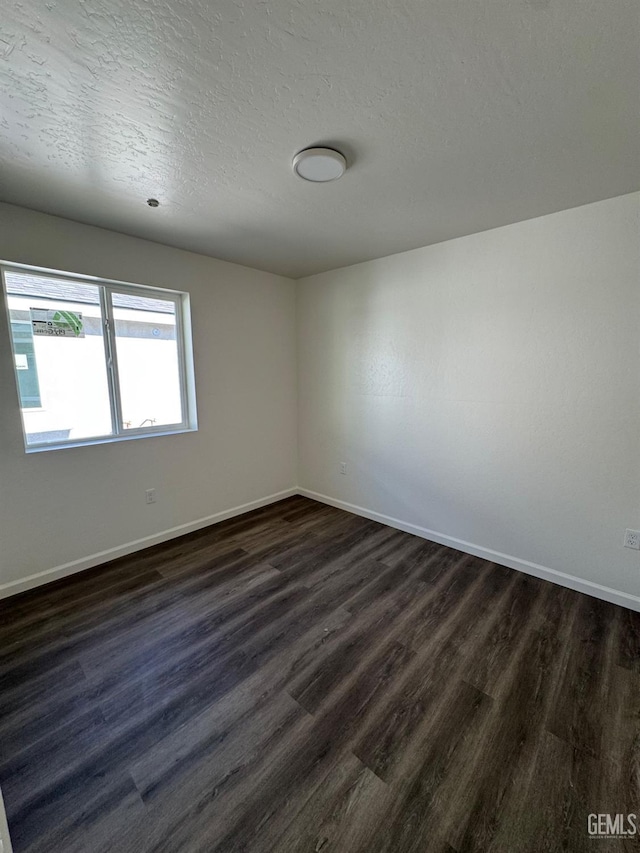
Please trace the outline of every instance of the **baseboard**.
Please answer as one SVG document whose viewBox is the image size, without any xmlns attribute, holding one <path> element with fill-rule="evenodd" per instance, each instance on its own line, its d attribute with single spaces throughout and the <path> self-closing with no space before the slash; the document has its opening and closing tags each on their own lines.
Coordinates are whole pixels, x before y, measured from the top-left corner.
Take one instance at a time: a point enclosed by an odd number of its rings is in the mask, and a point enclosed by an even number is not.
<svg viewBox="0 0 640 853">
<path fill-rule="evenodd" d="M 640 597 L 620 591 L 589 581 L 531 562 L 524 560 L 419 526 L 325 495 L 300 487 L 298 493 L 309 498 L 384 524 L 403 531 L 505 566 L 600 599 L 612 603 L 640 612 Z"/>
<path fill-rule="evenodd" d="M 140 539 L 109 549 L 79 559 L 26 577 L 0 586 L 0 599 L 5 598 L 84 570 L 197 530 L 210 525 L 245 513 L 298 494 L 298 489 L 293 487 L 200 519 L 180 525 Z"/>
<path fill-rule="evenodd" d="M 303 488 L 294 487 L 160 532 L 29 576 L 0 586 L 0 599 L 2 599 L 169 540 L 202 528 L 298 494 L 406 532 L 508 567 L 600 599 L 640 612 L 640 597 L 573 576 L 544 566 L 499 552 L 376 512 L 363 507 Z"/>
</svg>

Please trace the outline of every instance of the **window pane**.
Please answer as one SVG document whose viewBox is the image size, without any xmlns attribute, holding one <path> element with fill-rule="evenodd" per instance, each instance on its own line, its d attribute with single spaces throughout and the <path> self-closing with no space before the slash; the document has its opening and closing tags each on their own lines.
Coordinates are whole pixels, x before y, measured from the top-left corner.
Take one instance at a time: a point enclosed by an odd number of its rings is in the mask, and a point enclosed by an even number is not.
<svg viewBox="0 0 640 853">
<path fill-rule="evenodd" d="M 27 322 L 11 321 L 11 330 L 13 338 L 14 358 L 16 367 L 21 408 L 39 408 L 41 404 L 37 367 L 35 359 L 35 350 L 31 324 Z"/>
<path fill-rule="evenodd" d="M 178 352 L 176 306 L 173 301 L 121 293 L 113 293 L 112 297 L 122 412 L 123 428 L 128 429 L 150 426 L 163 426 L 182 424 L 183 418 L 180 385 L 180 365 Z"/>
<path fill-rule="evenodd" d="M 93 438 L 112 435 L 112 427 L 103 332 L 103 325 L 98 286 L 49 278 L 34 274 L 5 271 L 13 349 L 27 445 Z"/>
</svg>

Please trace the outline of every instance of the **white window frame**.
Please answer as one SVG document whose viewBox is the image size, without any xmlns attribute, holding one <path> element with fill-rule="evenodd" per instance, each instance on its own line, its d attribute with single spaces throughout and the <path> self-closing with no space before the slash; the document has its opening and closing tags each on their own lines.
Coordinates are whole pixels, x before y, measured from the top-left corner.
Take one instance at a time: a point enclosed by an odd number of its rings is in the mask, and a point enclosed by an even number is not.
<svg viewBox="0 0 640 853">
<path fill-rule="evenodd" d="M 4 307 L 9 337 L 10 354 L 13 362 L 13 346 L 6 277 L 6 272 L 26 272 L 52 279 L 90 284 L 99 288 L 104 344 L 112 427 L 112 434 L 81 439 L 71 439 L 28 444 L 23 420 L 23 436 L 26 453 L 116 442 L 140 438 L 197 431 L 197 422 L 189 293 L 185 292 L 83 275 L 4 261 L 0 261 Z M 122 411 L 112 294 L 119 294 L 150 298 L 173 302 L 175 306 L 177 348 L 181 403 L 183 418 L 181 423 L 155 426 L 151 425 L 135 428 L 123 428 Z M 20 396 L 16 366 L 14 362 L 14 371 L 19 406 Z"/>
</svg>

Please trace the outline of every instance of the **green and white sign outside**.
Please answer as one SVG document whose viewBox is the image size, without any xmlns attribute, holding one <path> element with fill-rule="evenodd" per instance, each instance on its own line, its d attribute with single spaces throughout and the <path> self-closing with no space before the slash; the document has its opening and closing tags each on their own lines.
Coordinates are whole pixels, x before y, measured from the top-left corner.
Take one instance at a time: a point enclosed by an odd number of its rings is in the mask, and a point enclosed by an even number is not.
<svg viewBox="0 0 640 853">
<path fill-rule="evenodd" d="M 30 313 L 33 335 L 39 336 L 85 338 L 82 313 L 58 309 L 49 309 L 31 308 Z"/>
</svg>

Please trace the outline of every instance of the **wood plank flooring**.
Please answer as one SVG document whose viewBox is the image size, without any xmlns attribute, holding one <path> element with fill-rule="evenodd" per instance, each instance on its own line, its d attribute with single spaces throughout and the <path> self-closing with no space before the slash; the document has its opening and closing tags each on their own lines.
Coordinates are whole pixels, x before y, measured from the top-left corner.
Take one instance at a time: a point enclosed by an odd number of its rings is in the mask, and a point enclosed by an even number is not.
<svg viewBox="0 0 640 853">
<path fill-rule="evenodd" d="M 161 853 L 410 853 L 523 853 L 639 850 L 640 839 L 595 840 L 588 836 L 589 813 L 640 813 L 640 615 L 299 497 L 295 497 L 0 603 L 0 780 L 16 853 Z"/>
</svg>

